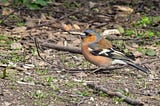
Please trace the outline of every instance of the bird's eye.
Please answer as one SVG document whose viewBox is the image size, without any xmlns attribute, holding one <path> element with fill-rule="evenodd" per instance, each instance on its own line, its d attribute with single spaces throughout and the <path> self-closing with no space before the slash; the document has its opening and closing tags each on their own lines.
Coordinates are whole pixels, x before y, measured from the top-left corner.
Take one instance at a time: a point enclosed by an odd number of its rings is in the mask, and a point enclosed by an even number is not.
<svg viewBox="0 0 160 106">
<path fill-rule="evenodd" d="M 88 36 L 93 36 L 90 34 L 88 34 Z"/>
</svg>

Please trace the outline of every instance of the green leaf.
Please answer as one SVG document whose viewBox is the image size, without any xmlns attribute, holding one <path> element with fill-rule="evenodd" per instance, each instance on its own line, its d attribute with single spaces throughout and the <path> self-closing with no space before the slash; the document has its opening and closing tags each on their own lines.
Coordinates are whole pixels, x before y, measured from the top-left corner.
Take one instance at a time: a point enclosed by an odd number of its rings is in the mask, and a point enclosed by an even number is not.
<svg viewBox="0 0 160 106">
<path fill-rule="evenodd" d="M 149 55 L 150 56 L 155 56 L 156 55 L 156 51 L 152 49 L 147 49 L 145 54 Z"/>
<path fill-rule="evenodd" d="M 46 6 L 47 4 L 48 3 L 44 0 L 35 0 L 35 2 L 33 3 L 38 4 L 42 6 Z"/>
<path fill-rule="evenodd" d="M 125 30 L 125 34 L 126 36 L 130 36 L 135 34 L 135 31 L 133 30 Z"/>
<path fill-rule="evenodd" d="M 138 38 L 142 38 L 144 34 L 142 33 L 138 33 L 137 36 Z"/>
<path fill-rule="evenodd" d="M 143 18 L 142 16 L 140 23 L 144 26 L 151 24 L 151 21 L 149 17 L 145 16 Z"/>
<path fill-rule="evenodd" d="M 40 6 L 34 3 L 30 3 L 32 4 L 28 4 L 27 7 L 32 10 L 40 9 Z"/>
<path fill-rule="evenodd" d="M 121 26 L 119 26 L 118 29 L 120 33 L 124 33 L 125 32 L 123 27 Z"/>
<path fill-rule="evenodd" d="M 2 2 L 8 2 L 8 0 L 2 0 Z"/>
<path fill-rule="evenodd" d="M 154 32 L 150 31 L 148 32 L 148 36 L 150 39 L 153 35 L 154 37 Z"/>
<path fill-rule="evenodd" d="M 137 48 L 137 50 L 138 51 L 144 54 L 146 53 L 146 49 L 141 47 Z"/>
<path fill-rule="evenodd" d="M 22 0 L 23 4 L 28 4 L 30 2 L 27 0 L 23 0 L 23 2 Z"/>
</svg>

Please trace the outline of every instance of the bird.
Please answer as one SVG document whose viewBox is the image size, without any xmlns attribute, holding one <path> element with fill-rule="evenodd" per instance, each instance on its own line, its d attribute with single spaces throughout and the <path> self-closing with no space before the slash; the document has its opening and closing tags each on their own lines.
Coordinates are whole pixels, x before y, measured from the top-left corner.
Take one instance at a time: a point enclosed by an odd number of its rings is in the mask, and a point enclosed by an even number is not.
<svg viewBox="0 0 160 106">
<path fill-rule="evenodd" d="M 87 60 L 91 63 L 97 66 L 102 67 L 108 67 L 112 65 L 118 64 L 123 65 L 128 65 L 133 67 L 147 74 L 148 74 L 149 70 L 147 68 L 134 63 L 133 59 L 129 58 L 126 54 L 120 51 L 113 46 L 111 42 L 103 37 L 98 33 L 93 30 L 89 29 L 87 29 L 80 35 L 82 40 L 82 44 L 81 49 L 82 53 L 86 60 Z"/>
</svg>

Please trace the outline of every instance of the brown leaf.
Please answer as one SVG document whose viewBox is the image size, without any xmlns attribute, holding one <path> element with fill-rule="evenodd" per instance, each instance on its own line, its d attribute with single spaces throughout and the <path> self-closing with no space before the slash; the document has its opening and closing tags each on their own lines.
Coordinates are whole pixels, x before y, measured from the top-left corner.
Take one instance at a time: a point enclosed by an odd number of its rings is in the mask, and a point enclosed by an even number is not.
<svg viewBox="0 0 160 106">
<path fill-rule="evenodd" d="M 68 24 L 62 24 L 62 27 L 67 31 L 72 30 L 72 26 L 70 24 L 66 25 Z"/>
<path fill-rule="evenodd" d="M 106 30 L 101 34 L 104 36 L 109 35 L 113 35 L 118 34 L 119 36 L 120 33 L 118 29 L 108 29 L 110 30 Z"/>
<path fill-rule="evenodd" d="M 9 1 L 5 1 L 5 2 L 0 1 L 0 6 L 9 6 L 10 5 Z"/>
<path fill-rule="evenodd" d="M 132 13 L 134 10 L 132 8 L 125 6 L 121 6 L 117 5 L 113 7 L 115 8 L 115 9 L 123 12 Z"/>
<path fill-rule="evenodd" d="M 133 52 L 133 55 L 136 57 L 141 57 L 143 54 L 141 52 L 135 51 L 137 52 Z"/>
<path fill-rule="evenodd" d="M 73 24 L 74 29 L 79 30 L 80 28 L 77 24 Z"/>
<path fill-rule="evenodd" d="M 26 27 L 22 26 L 23 27 L 16 27 L 12 30 L 14 34 L 15 33 L 19 33 L 24 32 L 26 31 Z"/>
<path fill-rule="evenodd" d="M 8 8 L 4 8 L 2 11 L 2 15 L 8 15 L 14 11 Z"/>
</svg>

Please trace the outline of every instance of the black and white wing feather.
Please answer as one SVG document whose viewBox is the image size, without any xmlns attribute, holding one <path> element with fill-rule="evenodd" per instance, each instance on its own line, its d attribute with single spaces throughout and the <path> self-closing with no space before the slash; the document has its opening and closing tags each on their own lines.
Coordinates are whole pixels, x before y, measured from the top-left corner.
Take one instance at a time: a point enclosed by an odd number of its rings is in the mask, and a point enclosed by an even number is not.
<svg viewBox="0 0 160 106">
<path fill-rule="evenodd" d="M 133 64 L 135 63 L 131 60 L 133 59 L 128 58 L 125 54 L 119 51 L 112 49 L 114 48 L 104 49 L 94 50 L 90 48 L 90 52 L 94 55 L 98 56 L 102 56 L 107 57 L 113 59 L 112 64 L 123 64 L 127 65 L 127 64 L 136 68 L 146 73 L 150 72 L 149 71 L 148 69 L 137 64 Z"/>
</svg>

